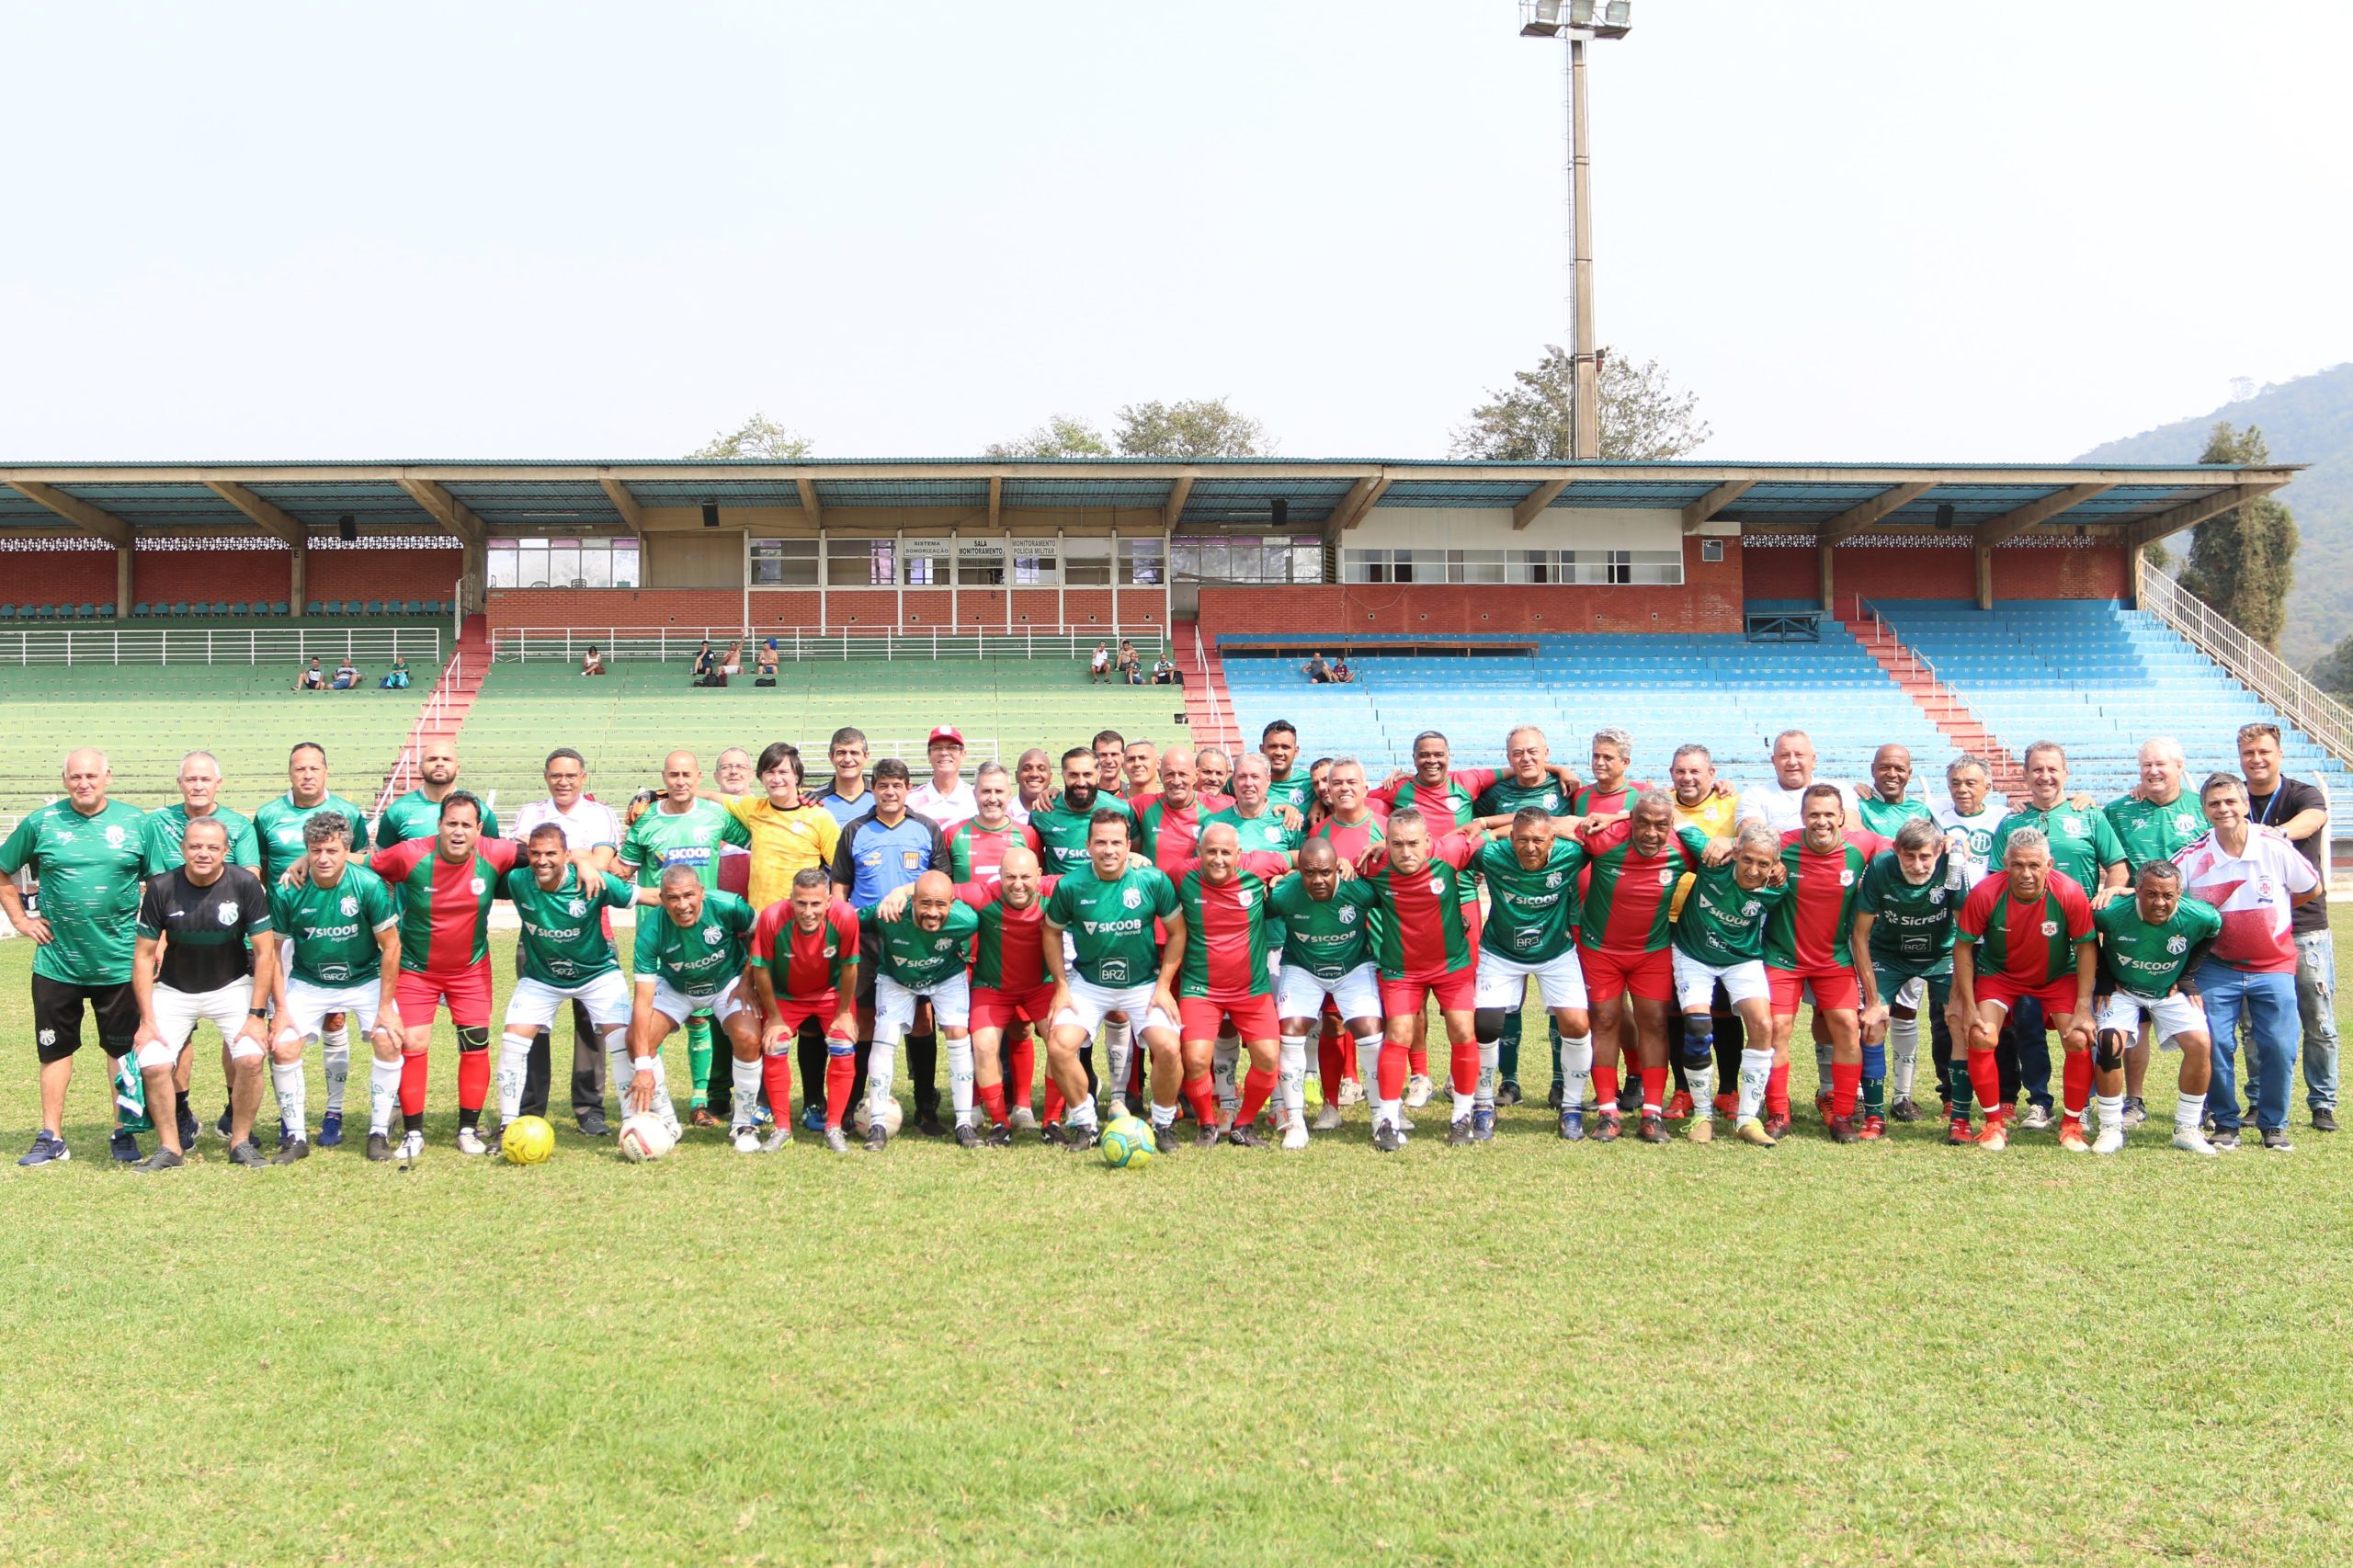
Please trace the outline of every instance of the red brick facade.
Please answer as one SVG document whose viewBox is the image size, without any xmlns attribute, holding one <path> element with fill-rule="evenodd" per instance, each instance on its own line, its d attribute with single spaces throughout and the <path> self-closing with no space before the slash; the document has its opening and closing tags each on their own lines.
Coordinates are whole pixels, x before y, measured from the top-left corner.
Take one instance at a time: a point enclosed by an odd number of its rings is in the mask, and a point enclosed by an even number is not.
<svg viewBox="0 0 2353 1568">
<path fill-rule="evenodd" d="M 452 600 L 462 566 L 462 552 L 456 550 L 309 550 L 308 553 L 309 600 Z M 278 558 L 280 587 L 270 597 L 284 598 L 284 559 Z"/>
<path fill-rule="evenodd" d="M 1835 551 L 1834 588 L 1839 597 L 1974 599 L 1973 551 L 1961 544 L 1949 547 L 1845 547 Z M 2120 598 L 2129 596 L 2127 555 L 2120 546 L 2103 542 L 2080 548 L 2015 545 L 1996 549 L 1992 555 L 1995 598 Z M 1815 600 L 1819 596 L 1818 551 L 1810 547 L 1759 548 L 1744 551 L 1747 598 Z"/>
<path fill-rule="evenodd" d="M 0 602 L 33 606 L 63 604 L 97 606 L 115 601 L 117 554 L 113 551 L 12 553 L 6 559 L 6 583 L 0 583 Z"/>
<path fill-rule="evenodd" d="M 514 627 L 596 629 L 601 627 L 634 627 L 738 628 L 743 619 L 743 595 L 735 589 L 497 589 L 488 594 L 487 619 L 492 631 Z"/>
</svg>

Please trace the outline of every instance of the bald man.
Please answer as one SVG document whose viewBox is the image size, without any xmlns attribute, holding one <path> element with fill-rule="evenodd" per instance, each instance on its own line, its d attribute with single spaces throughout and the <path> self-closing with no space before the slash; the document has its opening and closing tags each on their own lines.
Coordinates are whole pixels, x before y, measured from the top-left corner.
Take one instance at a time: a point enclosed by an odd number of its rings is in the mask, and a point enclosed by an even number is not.
<svg viewBox="0 0 2353 1568">
<path fill-rule="evenodd" d="M 872 1043 L 868 1062 L 869 1123 L 866 1139 L 869 1149 L 881 1151 L 889 1137 L 881 1115 L 892 1096 L 896 1048 L 913 1027 L 918 1002 L 929 1002 L 935 1030 L 948 1041 L 954 1138 L 961 1147 L 978 1147 L 982 1141 L 974 1117 L 974 1062 L 968 1027 L 971 1008 L 967 969 L 973 937 L 982 925 L 977 912 L 956 898 L 956 885 L 946 872 L 931 869 L 915 879 L 903 907 L 888 916 L 881 901 L 858 911 L 862 934 L 870 935 L 877 960 Z M 838 1151 L 847 1146 L 837 1129 L 828 1132 L 828 1142 Z"/>
<path fill-rule="evenodd" d="M 628 827 L 616 858 L 617 869 L 634 878 L 639 889 L 658 890 L 664 873 L 674 867 L 692 870 L 707 892 L 719 891 L 719 868 L 723 849 L 732 845 L 748 850 L 752 841 L 748 828 L 718 801 L 698 797 L 701 771 L 695 754 L 680 749 L 664 759 L 662 796 Z M 733 1079 L 712 1080 L 713 1046 L 710 1018 L 699 1009 L 686 1021 L 691 1084 L 690 1122 L 699 1128 L 720 1127 L 730 1113 Z"/>
<path fill-rule="evenodd" d="M 454 740 L 444 737 L 426 741 L 418 763 L 419 786 L 388 804 L 380 814 L 375 837 L 376 848 L 384 849 L 413 839 L 435 836 L 438 830 L 440 804 L 458 785 L 460 768 Z M 481 836 L 498 837 L 498 820 L 486 804 L 482 806 Z"/>
</svg>

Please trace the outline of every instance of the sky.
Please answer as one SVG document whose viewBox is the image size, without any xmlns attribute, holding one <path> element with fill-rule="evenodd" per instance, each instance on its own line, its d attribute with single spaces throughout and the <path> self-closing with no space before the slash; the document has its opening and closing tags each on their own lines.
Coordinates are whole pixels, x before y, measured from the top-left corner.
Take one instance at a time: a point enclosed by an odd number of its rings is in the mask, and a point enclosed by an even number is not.
<svg viewBox="0 0 2353 1568">
<path fill-rule="evenodd" d="M 1222 396 L 1264 422 L 1286 457 L 1439 457 L 1471 406 L 1563 335 L 1563 44 L 1520 39 L 1514 0 L 998 0 L 958 6 L 804 0 L 745 4 L 1 4 L 0 179 L 11 231 L 0 267 L 0 460 L 668 457 L 760 409 L 835 457 L 965 456 L 1064 411 L 1107 425 L 1124 402 Z M 2279 381 L 2353 357 L 2350 6 L 2338 0 L 2074 0 L 1963 7 L 1893 0 L 1635 0 L 1631 37 L 1590 46 L 1598 339 L 1698 393 L 1716 460 L 2052 460 L 2224 402 L 2234 378 Z"/>
</svg>

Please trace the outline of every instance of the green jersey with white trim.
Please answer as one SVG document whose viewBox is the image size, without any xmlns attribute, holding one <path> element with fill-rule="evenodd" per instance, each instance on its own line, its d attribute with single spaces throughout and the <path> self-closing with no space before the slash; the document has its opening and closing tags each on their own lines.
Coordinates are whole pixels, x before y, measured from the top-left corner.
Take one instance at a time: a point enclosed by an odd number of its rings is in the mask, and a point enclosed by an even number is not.
<svg viewBox="0 0 2353 1568">
<path fill-rule="evenodd" d="M 688 812 L 673 814 L 664 811 L 664 801 L 648 806 L 624 834 L 616 862 L 623 870 L 634 870 L 637 887 L 658 889 L 663 872 L 675 864 L 694 869 L 708 892 L 718 892 L 718 870 L 722 846 L 731 845 L 749 849 L 752 842 L 750 832 L 737 817 L 715 801 L 697 799 Z"/>
<path fill-rule="evenodd" d="M 1934 820 L 1930 809 L 1924 801 L 1907 798 L 1898 801 L 1888 801 L 1875 793 L 1865 794 L 1859 792 L 1858 802 L 1861 826 L 1870 832 L 1892 840 L 1904 823 L 1913 819 Z"/>
<path fill-rule="evenodd" d="M 1546 861 L 1533 871 L 1523 867 L 1510 840 L 1498 838 L 1482 845 L 1470 868 L 1485 880 L 1490 900 L 1479 943 L 1482 949 L 1521 963 L 1546 964 L 1574 950 L 1579 905 L 1578 874 L 1589 860 L 1585 849 L 1568 835 L 1554 836 Z"/>
<path fill-rule="evenodd" d="M 1990 864 L 2003 866 L 2008 839 L 2020 829 L 2032 828 L 2043 833 L 2048 840 L 2052 866 L 2088 892 L 2099 888 L 2104 869 L 2128 858 L 2111 820 L 2101 810 L 2080 810 L 2063 800 L 2046 811 L 2029 807 L 2013 810 L 1995 831 Z"/>
<path fill-rule="evenodd" d="M 1765 926 L 1772 911 L 1792 891 L 1787 882 L 1747 890 L 1737 882 L 1734 860 L 1715 867 L 1703 864 L 1690 873 L 1691 888 L 1673 919 L 1672 946 L 1698 962 L 1717 970 L 1762 958 Z"/>
<path fill-rule="evenodd" d="M 2115 833 L 2129 868 L 2134 871 L 2149 860 L 2168 858 L 2209 830 L 2200 801 L 2185 790 L 2173 801 L 2163 804 L 2126 796 L 2109 802 L 2102 811 Z"/>
<path fill-rule="evenodd" d="M 146 837 L 144 812 L 111 799 L 88 816 L 77 812 L 69 800 L 57 800 L 25 815 L 0 846 L 0 875 L 12 875 L 28 866 L 40 880 L 39 914 L 51 927 L 52 939 L 33 950 L 32 973 L 63 983 L 91 986 L 124 983 L 131 978 Z"/>
<path fill-rule="evenodd" d="M 375 873 L 355 861 L 347 861 L 339 879 L 330 887 L 308 880 L 299 885 L 269 884 L 270 921 L 284 941 L 293 944 L 289 976 L 320 987 L 343 988 L 365 983 L 381 972 L 381 956 L 378 935 L 399 921 L 398 902 L 392 889 Z"/>
<path fill-rule="evenodd" d="M 918 995 L 926 994 L 966 969 L 982 923 L 978 912 L 961 902 L 951 902 L 939 931 L 925 931 L 916 923 L 911 901 L 896 920 L 881 920 L 877 904 L 858 911 L 861 930 L 877 934 L 881 950 L 877 972 Z"/>
<path fill-rule="evenodd" d="M 575 987 L 620 967 L 617 953 L 600 916 L 600 910 L 632 908 L 635 892 L 629 882 L 615 875 L 567 864 L 555 890 L 541 889 L 528 864 L 514 867 L 501 878 L 500 894 L 513 903 L 521 924 L 518 975 L 555 987 Z M 661 918 L 660 911 L 648 909 L 641 919 Z"/>
<path fill-rule="evenodd" d="M 1177 913 L 1178 903 L 1175 885 L 1162 871 L 1152 868 L 1129 868 L 1108 882 L 1097 876 L 1091 862 L 1083 861 L 1077 869 L 1063 875 L 1047 902 L 1047 920 L 1070 934 L 1075 948 L 1075 966 L 1080 977 L 1108 990 L 1157 983 L 1159 953 L 1154 932 L 1154 920 Z"/>
<path fill-rule="evenodd" d="M 632 968 L 639 981 L 658 977 L 681 994 L 708 995 L 719 992 L 743 971 L 756 915 L 745 899 L 724 892 L 712 891 L 704 893 L 701 910 L 694 923 L 681 927 L 662 906 L 643 908 L 637 918 Z"/>
<path fill-rule="evenodd" d="M 1068 876 L 1089 865 L 1086 844 L 1095 810 L 1110 809 L 1127 817 L 1131 846 L 1141 842 L 1141 830 L 1131 804 L 1106 790 L 1099 790 L 1086 812 L 1073 811 L 1061 792 L 1049 797 L 1049 805 L 1032 811 L 1028 824 L 1038 835 L 1042 874 Z"/>
<path fill-rule="evenodd" d="M 1906 976 L 1942 976 L 1950 974 L 1958 916 L 1968 891 L 1961 864 L 1948 853 L 1939 854 L 1927 881 L 1915 885 L 1905 877 L 1895 850 L 1875 855 L 1865 869 L 1856 894 L 1855 913 L 1870 912 L 1874 917 L 1869 938 L 1869 959 L 1877 968 Z"/>
<path fill-rule="evenodd" d="M 260 846 L 264 881 L 274 884 L 305 852 L 304 829 L 313 815 L 328 812 L 340 813 L 348 822 L 351 836 L 349 848 L 363 858 L 369 843 L 365 811 L 358 804 L 330 792 L 314 804 L 304 808 L 294 803 L 290 791 L 263 804 L 253 815 L 253 827 Z"/>
<path fill-rule="evenodd" d="M 388 803 L 379 816 L 375 839 L 377 848 L 387 848 L 410 839 L 435 836 L 438 830 L 440 803 L 427 799 L 420 787 Z M 480 837 L 499 836 L 496 814 L 484 803 L 480 811 Z"/>
<path fill-rule="evenodd" d="M 2116 989 L 2142 997 L 2162 997 L 2178 986 L 2199 945 L 2211 942 L 2222 932 L 2222 916 L 2213 906 L 2197 899 L 2182 896 L 2173 915 L 2162 925 L 2153 925 L 2141 915 L 2136 898 L 2121 896 L 2093 915 L 2098 937 L 2100 972 Z"/>
<path fill-rule="evenodd" d="M 145 816 L 144 873 L 150 877 L 161 875 L 186 864 L 182 847 L 189 818 L 185 802 L 176 801 L 165 807 L 148 812 Z M 259 842 L 251 821 L 239 812 L 216 803 L 208 818 L 221 823 L 229 835 L 229 863 L 259 871 L 263 864 Z"/>
<path fill-rule="evenodd" d="M 1320 981 L 1334 982 L 1370 960 L 1370 914 L 1380 903 L 1379 890 L 1371 881 L 1358 878 L 1337 882 L 1330 900 L 1318 902 L 1307 893 L 1302 877 L 1294 872 L 1275 881 L 1267 896 L 1268 914 L 1280 919 L 1283 930 L 1282 963 L 1306 971 Z"/>
</svg>

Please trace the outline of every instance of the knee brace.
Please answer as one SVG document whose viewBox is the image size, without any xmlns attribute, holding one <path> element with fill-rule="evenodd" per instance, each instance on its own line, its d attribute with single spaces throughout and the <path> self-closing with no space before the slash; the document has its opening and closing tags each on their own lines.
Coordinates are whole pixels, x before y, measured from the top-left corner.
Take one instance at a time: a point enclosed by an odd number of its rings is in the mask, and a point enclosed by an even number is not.
<svg viewBox="0 0 2353 1568">
<path fill-rule="evenodd" d="M 490 1033 L 489 1026 L 460 1026 L 456 1030 L 459 1049 L 461 1053 L 484 1051 L 488 1049 Z"/>
<path fill-rule="evenodd" d="M 1508 1021 L 1516 1017 L 1517 1013 L 1496 1008 L 1477 1008 L 1474 1014 L 1474 1030 L 1476 1040 L 1482 1043 L 1495 1043 L 1502 1039 Z"/>
<path fill-rule="evenodd" d="M 2111 1029 L 2101 1029 L 2097 1033 L 2094 1058 L 2095 1067 L 2101 1072 L 2116 1071 L 2123 1066 L 2127 1040 L 2121 1031 Z"/>
<path fill-rule="evenodd" d="M 1704 1015 L 1688 1015 L 1684 1017 L 1681 1053 L 1681 1062 L 1687 1072 L 1705 1068 L 1713 1062 L 1713 1027 L 1711 1018 Z"/>
</svg>

